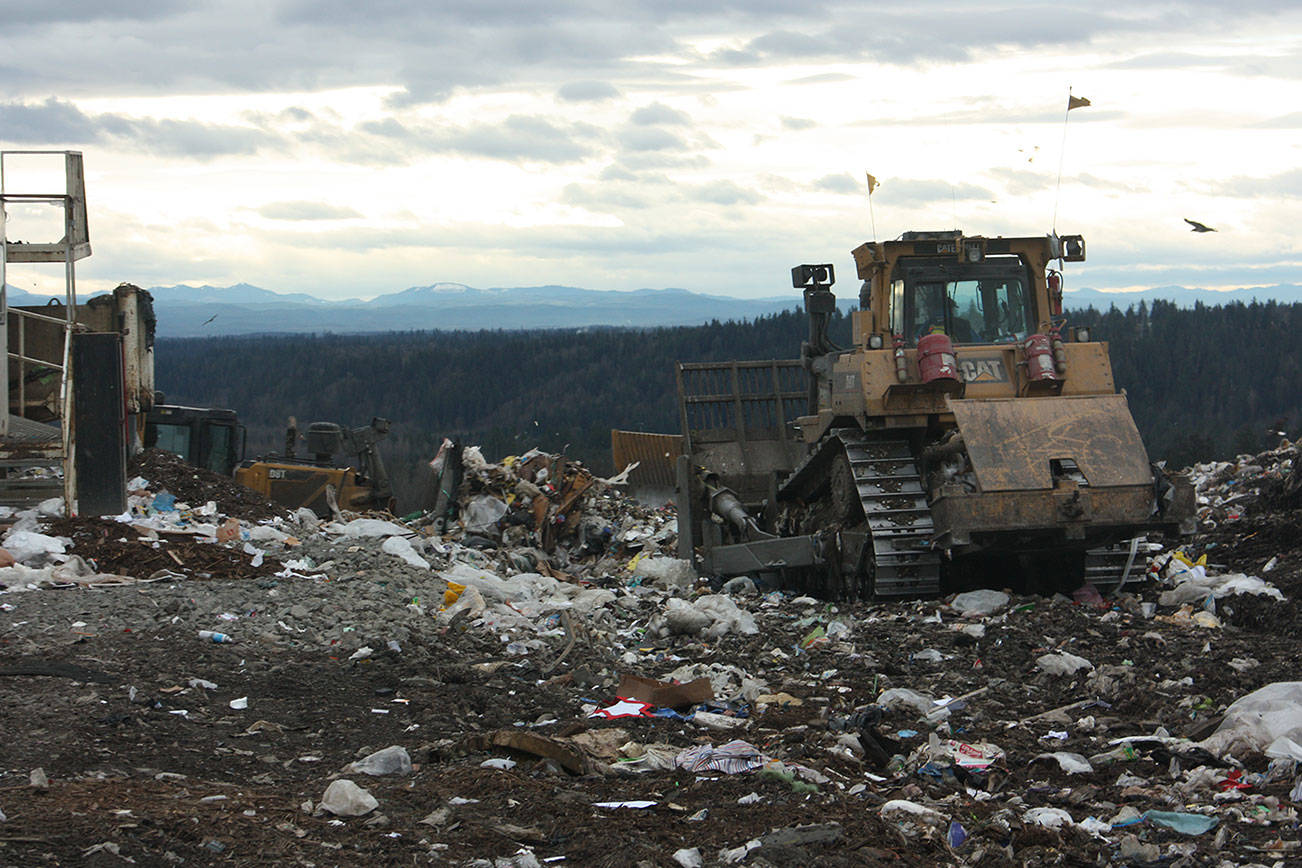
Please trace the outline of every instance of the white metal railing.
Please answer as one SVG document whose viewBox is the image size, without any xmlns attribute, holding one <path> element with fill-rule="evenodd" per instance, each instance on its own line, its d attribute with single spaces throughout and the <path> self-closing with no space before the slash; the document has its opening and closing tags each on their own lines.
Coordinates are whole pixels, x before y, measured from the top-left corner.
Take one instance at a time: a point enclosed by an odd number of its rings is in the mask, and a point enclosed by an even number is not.
<svg viewBox="0 0 1302 868">
<path fill-rule="evenodd" d="M 72 151 L 0 150 L 0 341 L 3 345 L 7 368 L 10 359 L 17 362 L 18 414 L 25 416 L 27 412 L 27 378 L 30 366 L 40 365 L 58 373 L 59 378 L 57 415 L 59 420 L 60 446 L 57 462 L 62 465 L 65 508 L 72 515 L 75 502 L 75 434 L 71 369 L 72 334 L 76 325 L 75 261 L 90 254 L 81 152 Z M 7 271 L 10 262 L 63 264 L 65 291 L 62 317 L 8 308 Z M 6 183 L 6 158 L 14 156 L 62 156 L 66 187 L 62 193 L 10 193 Z M 59 207 L 63 213 L 63 238 L 49 243 L 15 243 L 9 241 L 7 231 L 7 207 L 10 203 Z M 27 345 L 27 325 L 37 322 L 60 326 L 62 342 L 59 362 L 29 355 Z M 0 415 L 0 437 L 7 437 L 9 430 L 10 386 L 6 369 L 4 413 Z M 19 318 L 16 324 L 17 352 L 9 346 L 9 316 L 11 312 Z"/>
</svg>

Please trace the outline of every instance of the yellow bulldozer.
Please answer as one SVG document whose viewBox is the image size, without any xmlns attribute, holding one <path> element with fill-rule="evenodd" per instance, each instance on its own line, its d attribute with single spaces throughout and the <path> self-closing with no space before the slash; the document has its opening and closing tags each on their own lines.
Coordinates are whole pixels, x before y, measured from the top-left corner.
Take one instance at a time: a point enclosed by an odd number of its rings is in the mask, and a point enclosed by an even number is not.
<svg viewBox="0 0 1302 868">
<path fill-rule="evenodd" d="M 1082 236 L 985 237 L 949 232 L 905 232 L 898 241 L 864 243 L 852 252 L 862 287 L 852 321 L 852 347 L 833 346 L 828 327 L 836 308 L 833 265 L 803 265 L 792 269 L 793 287 L 802 291 L 810 329 L 798 360 L 679 364 L 677 374 L 684 453 L 676 465 L 680 554 L 715 576 L 750 575 L 770 584 L 842 599 L 922 596 L 994 582 L 1031 589 L 1070 589 L 1087 580 L 1105 589 L 1132 576 L 1141 534 L 1193 532 L 1194 495 L 1190 483 L 1151 464 L 1123 394 L 1115 386 L 1106 344 L 1067 326 L 1062 309 L 1062 264 L 1085 260 Z"/>
<path fill-rule="evenodd" d="M 298 429 L 296 421 L 291 417 L 287 428 L 284 455 L 271 455 L 244 462 L 233 472 L 235 481 L 266 496 L 271 500 L 294 509 L 306 507 L 323 517 L 338 515 L 340 511 L 393 510 L 394 504 L 388 475 L 376 444 L 391 430 L 389 420 L 375 416 L 369 425 L 350 429 L 335 423 L 314 422 L 309 425 L 303 439 L 307 456 L 297 457 Z"/>
</svg>

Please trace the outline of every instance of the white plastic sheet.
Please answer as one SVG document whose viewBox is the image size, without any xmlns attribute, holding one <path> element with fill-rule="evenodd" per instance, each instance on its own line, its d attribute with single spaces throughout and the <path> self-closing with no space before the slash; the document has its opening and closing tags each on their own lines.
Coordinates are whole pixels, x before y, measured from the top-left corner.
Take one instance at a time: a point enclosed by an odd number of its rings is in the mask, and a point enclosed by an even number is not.
<svg viewBox="0 0 1302 868">
<path fill-rule="evenodd" d="M 1218 599 L 1239 594 L 1248 594 L 1268 596 L 1283 601 L 1283 595 L 1276 587 L 1255 576 L 1238 573 L 1211 576 L 1206 574 L 1200 566 L 1186 572 L 1187 578 L 1173 588 L 1162 593 L 1157 601 L 1163 606 L 1175 606 L 1200 603 L 1210 597 Z"/>
<path fill-rule="evenodd" d="M 48 561 L 52 555 L 63 555 L 66 551 L 65 539 L 29 530 L 20 530 L 16 527 L 4 537 L 4 547 L 14 558 L 17 562 L 30 566 L 39 566 Z"/>
<path fill-rule="evenodd" d="M 403 525 L 379 519 L 359 518 L 342 525 L 332 525 L 331 530 L 340 531 L 349 537 L 383 537 L 397 535 L 403 535 L 411 533 L 411 529 Z"/>
<path fill-rule="evenodd" d="M 398 557 L 411 566 L 423 569 L 430 569 L 430 563 L 418 554 L 410 541 L 405 536 L 389 536 L 381 546 L 382 552 Z"/>
<path fill-rule="evenodd" d="M 1198 745 L 1217 755 L 1229 754 L 1237 756 L 1248 753 L 1258 752 L 1277 757 L 1281 756 L 1302 761 L 1302 752 L 1294 752 L 1302 742 L 1302 681 L 1271 683 L 1238 699 L 1227 708 L 1224 719 L 1216 731 Z"/>
</svg>

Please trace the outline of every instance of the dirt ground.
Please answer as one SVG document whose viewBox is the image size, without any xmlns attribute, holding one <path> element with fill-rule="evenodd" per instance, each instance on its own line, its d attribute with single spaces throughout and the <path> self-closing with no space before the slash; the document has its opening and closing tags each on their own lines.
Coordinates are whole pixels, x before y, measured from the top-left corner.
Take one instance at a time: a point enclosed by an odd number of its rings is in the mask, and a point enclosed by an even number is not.
<svg viewBox="0 0 1302 868">
<path fill-rule="evenodd" d="M 1267 575 L 1288 601 L 1235 596 L 1219 609 L 1226 626 L 1216 631 L 1141 616 L 1136 607 L 1158 593 L 1150 587 L 1128 603 L 1091 607 L 1059 598 L 1019 597 L 981 639 L 954 630 L 940 601 L 833 606 L 787 603 L 762 609 L 758 635 L 628 641 L 639 666 L 621 662 L 622 650 L 579 636 L 571 653 L 557 664 L 559 648 L 511 657 L 493 633 L 435 621 L 402 645 L 359 660 L 290 642 L 209 643 L 157 619 L 138 630 L 52 623 L 40 626 L 38 641 L 16 641 L 10 629 L 19 612 L 0 612 L 0 811 L 0 865 L 349 865 L 480 864 L 672 865 L 675 850 L 697 847 L 707 864 L 721 864 L 720 852 L 784 829 L 822 823 L 783 839 L 770 838 L 744 860 L 748 865 L 927 865 L 1270 864 L 1296 857 L 1297 828 L 1257 821 L 1246 808 L 1216 839 L 1147 827 L 1141 839 L 1164 849 L 1160 863 L 1120 857 L 1113 845 L 1075 828 L 1054 830 L 1019 821 L 1029 807 L 1049 806 L 1108 820 L 1121 806 L 1175 811 L 1167 786 L 1192 760 L 1144 742 L 1127 758 L 1080 775 L 1032 758 L 1045 751 L 1103 752 L 1109 739 L 1166 731 L 1175 736 L 1205 736 L 1229 701 L 1270 682 L 1296 680 L 1302 585 L 1302 509 L 1225 522 L 1190 548 L 1229 569 L 1256 573 L 1273 557 L 1279 565 Z M 831 748 L 838 720 L 869 705 L 887 685 L 971 697 L 948 721 L 954 739 L 995 742 L 1008 756 L 987 773 L 892 774 Z M 624 730 L 609 742 L 667 743 L 679 748 L 743 738 L 774 757 L 820 770 L 831 780 L 806 793 L 774 777 L 662 770 L 636 774 L 575 773 L 526 751 L 484 747 L 483 734 L 532 732 L 569 746 L 577 733 Z M 723 733 L 671 718 L 592 719 L 584 708 L 613 702 L 612 673 L 656 674 L 685 662 L 735 662 L 801 702 L 752 708 L 743 728 Z M 388 745 L 405 745 L 415 765 L 410 775 L 345 774 L 373 794 L 381 807 L 365 817 L 337 818 L 312 810 L 345 764 Z M 968 841 L 953 847 L 944 827 L 911 834 L 878 813 L 891 798 L 939 803 L 962 825 Z M 927 739 L 914 713 L 889 711 L 875 731 L 888 752 L 907 755 Z M 1035 669 L 1037 655 L 1066 649 L 1093 662 L 1094 676 L 1053 677 Z M 800 650 L 811 622 L 832 616 L 855 625 L 851 641 Z M 158 585 L 117 589 L 125 606 L 159 607 Z M 1252 794 L 1288 805 L 1292 776 L 1253 784 Z M 1095 701 L 1062 718 L 1027 719 L 1070 703 Z M 595 807 L 595 802 L 653 800 L 645 809 Z M 481 767 L 492 756 L 516 760 L 509 770 Z M 32 787 L 28 773 L 40 766 L 49 787 Z M 1245 760 L 1245 773 L 1263 773 L 1268 760 Z M 70 588 L 27 594 L 93 594 Z M 309 593 L 328 597 L 333 585 L 319 584 Z M 1065 742 L 1045 736 L 1066 729 Z"/>
</svg>

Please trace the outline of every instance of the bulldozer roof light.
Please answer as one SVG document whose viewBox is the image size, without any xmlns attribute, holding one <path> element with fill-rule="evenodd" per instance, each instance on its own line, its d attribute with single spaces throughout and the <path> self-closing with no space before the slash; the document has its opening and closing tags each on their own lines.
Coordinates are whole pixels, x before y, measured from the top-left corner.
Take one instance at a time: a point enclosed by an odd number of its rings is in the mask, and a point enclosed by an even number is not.
<svg viewBox="0 0 1302 868">
<path fill-rule="evenodd" d="M 821 264 L 817 265 L 803 264 L 792 268 L 792 284 L 794 288 L 805 289 L 820 287 L 830 287 L 835 283 L 834 268 L 832 264 Z"/>
</svg>

